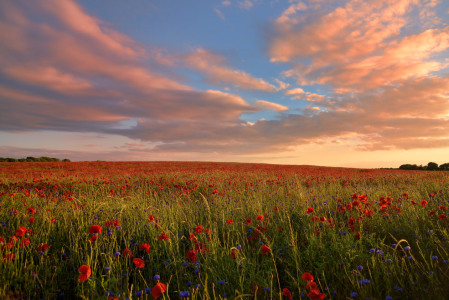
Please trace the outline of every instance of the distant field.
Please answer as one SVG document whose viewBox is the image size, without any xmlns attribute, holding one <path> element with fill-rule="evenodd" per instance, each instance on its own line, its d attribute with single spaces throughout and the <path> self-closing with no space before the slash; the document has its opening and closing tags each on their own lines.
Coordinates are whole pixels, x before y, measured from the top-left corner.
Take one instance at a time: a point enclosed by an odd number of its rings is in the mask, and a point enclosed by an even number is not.
<svg viewBox="0 0 449 300">
<path fill-rule="evenodd" d="M 449 261 L 447 208 L 449 200 L 449 173 L 436 171 L 366 170 L 336 168 L 256 164 L 190 162 L 30 162 L 28 163 L 0 163 L 0 299 L 67 299 L 71 298 L 96 299 L 303 299 L 446 299 L 449 294 Z"/>
</svg>

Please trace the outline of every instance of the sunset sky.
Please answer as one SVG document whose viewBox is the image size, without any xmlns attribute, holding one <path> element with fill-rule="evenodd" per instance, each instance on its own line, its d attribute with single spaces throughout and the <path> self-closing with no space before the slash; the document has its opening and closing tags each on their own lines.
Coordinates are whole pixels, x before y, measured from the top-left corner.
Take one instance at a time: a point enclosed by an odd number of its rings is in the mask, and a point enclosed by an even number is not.
<svg viewBox="0 0 449 300">
<path fill-rule="evenodd" d="M 39 1 L 0 1 L 0 157 L 46 156 L 70 159 L 74 161 L 93 160 L 132 161 L 155 160 L 224 161 L 359 167 L 396 167 L 405 163 L 427 164 L 430 160 L 440 164 L 449 162 L 449 0 L 310 0 L 306 1 L 256 0 L 225 0 L 80 1 L 43 0 Z"/>
</svg>

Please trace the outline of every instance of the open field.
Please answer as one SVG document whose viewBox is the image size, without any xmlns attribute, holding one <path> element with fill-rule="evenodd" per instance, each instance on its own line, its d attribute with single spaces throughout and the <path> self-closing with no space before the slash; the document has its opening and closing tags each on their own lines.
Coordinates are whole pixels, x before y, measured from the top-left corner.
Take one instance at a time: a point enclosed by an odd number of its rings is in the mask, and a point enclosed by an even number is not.
<svg viewBox="0 0 449 300">
<path fill-rule="evenodd" d="M 368 299 L 445 299 L 449 293 L 449 263 L 447 206 L 449 201 L 449 172 L 373 170 L 255 164 L 184 162 L 102 162 L 79 163 L 49 162 L 45 163 L 0 163 L 0 298 L 60 299 L 77 297 L 87 299 L 221 299 Z"/>
</svg>

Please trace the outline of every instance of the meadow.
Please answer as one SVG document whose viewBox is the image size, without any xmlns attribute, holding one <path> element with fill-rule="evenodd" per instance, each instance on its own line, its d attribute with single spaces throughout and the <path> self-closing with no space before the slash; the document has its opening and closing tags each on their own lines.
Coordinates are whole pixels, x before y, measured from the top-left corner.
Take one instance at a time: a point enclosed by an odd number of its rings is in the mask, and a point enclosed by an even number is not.
<svg viewBox="0 0 449 300">
<path fill-rule="evenodd" d="M 31 162 L 29 163 L 0 163 L 0 299 L 427 299 L 446 299 L 449 294 L 449 263 L 447 206 L 449 201 L 449 172 L 434 171 L 372 170 L 279 165 L 195 162 Z"/>
</svg>

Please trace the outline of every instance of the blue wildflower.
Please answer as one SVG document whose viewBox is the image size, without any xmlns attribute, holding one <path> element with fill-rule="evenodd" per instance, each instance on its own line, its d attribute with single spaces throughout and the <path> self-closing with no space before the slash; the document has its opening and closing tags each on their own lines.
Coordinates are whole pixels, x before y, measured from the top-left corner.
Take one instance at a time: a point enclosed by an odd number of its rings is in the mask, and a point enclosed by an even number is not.
<svg viewBox="0 0 449 300">
<path fill-rule="evenodd" d="M 188 291 L 181 291 L 180 293 L 180 297 L 183 298 L 185 298 L 190 296 L 190 292 Z"/>
</svg>

